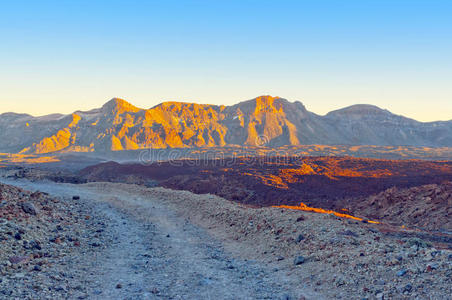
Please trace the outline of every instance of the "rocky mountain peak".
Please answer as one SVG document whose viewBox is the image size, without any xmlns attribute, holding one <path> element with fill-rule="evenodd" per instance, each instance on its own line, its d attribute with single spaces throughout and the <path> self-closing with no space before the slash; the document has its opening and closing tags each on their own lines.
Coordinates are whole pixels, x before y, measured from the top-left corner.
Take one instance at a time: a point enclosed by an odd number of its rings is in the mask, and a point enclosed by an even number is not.
<svg viewBox="0 0 452 300">
<path fill-rule="evenodd" d="M 103 105 L 102 110 L 107 112 L 111 112 L 121 114 L 125 112 L 131 112 L 135 113 L 141 110 L 125 100 L 120 98 L 115 97 Z"/>
<path fill-rule="evenodd" d="M 233 106 L 234 108 L 239 109 L 244 113 L 257 115 L 261 113 L 277 113 L 283 111 L 283 106 L 291 103 L 285 99 L 279 97 L 275 97 L 268 95 L 263 95 L 250 100 L 241 102 Z"/>
<path fill-rule="evenodd" d="M 359 116 L 380 115 L 386 115 L 391 114 L 389 111 L 385 110 L 373 105 L 365 104 L 356 104 L 358 105 L 354 105 L 337 110 L 328 113 L 327 116 Z"/>
<path fill-rule="evenodd" d="M 147 110 L 141 109 L 120 98 L 113 98 L 100 108 L 85 112 L 79 111 L 72 115 L 62 116 L 58 115 L 39 117 L 15 114 L 0 114 L 0 152 L 52 153 L 57 152 L 84 152 L 120 150 L 132 150 L 150 148 L 221 147 L 231 145 L 265 146 L 269 147 L 292 146 L 303 144 L 336 145 L 355 145 L 452 146 L 452 122 L 442 122 L 422 123 L 397 115 L 372 105 L 355 105 L 329 113 L 324 117 L 307 111 L 301 102 L 290 102 L 283 98 L 265 95 L 230 106 L 224 106 L 179 102 L 165 102 Z"/>
</svg>

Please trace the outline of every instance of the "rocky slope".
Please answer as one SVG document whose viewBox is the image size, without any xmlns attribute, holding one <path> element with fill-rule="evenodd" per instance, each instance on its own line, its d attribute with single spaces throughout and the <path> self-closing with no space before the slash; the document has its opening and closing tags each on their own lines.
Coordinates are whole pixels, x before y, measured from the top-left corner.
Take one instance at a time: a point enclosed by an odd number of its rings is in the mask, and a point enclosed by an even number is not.
<svg viewBox="0 0 452 300">
<path fill-rule="evenodd" d="M 0 115 L 0 152 L 16 152 L 40 154 L 59 152 L 100 152 L 154 148 L 158 149 L 165 148 L 220 147 L 230 145 L 276 147 L 290 145 L 322 144 L 326 145 L 343 144 L 349 145 L 430 146 L 452 146 L 452 121 L 424 123 L 393 114 L 374 106 L 358 105 L 332 112 L 323 117 L 308 111 L 300 102 L 291 102 L 280 97 L 262 96 L 230 106 L 204 105 L 192 103 L 165 102 L 150 109 L 140 109 L 119 98 L 112 99 L 101 108 L 85 112 L 77 111 L 70 115 L 53 115 L 35 118 L 29 115 L 9 113 Z"/>
<path fill-rule="evenodd" d="M 387 222 L 398 225 L 411 226 L 430 230 L 441 229 L 452 234 L 452 220 L 450 216 L 452 215 L 452 182 L 446 182 L 441 184 L 433 184 L 404 189 L 394 187 L 378 194 L 371 196 L 364 200 L 357 202 L 353 208 L 354 211 L 358 211 L 362 214 L 374 219 L 383 219 Z"/>
<path fill-rule="evenodd" d="M 86 291 L 89 285 L 87 274 L 78 270 L 90 255 L 95 255 L 101 246 L 100 240 L 103 230 L 103 225 L 98 218 L 90 218 L 93 211 L 92 207 L 84 206 L 78 201 L 71 198 L 54 197 L 46 193 L 38 191 L 30 192 L 13 186 L 0 183 L 0 299 L 86 299 Z"/>
</svg>

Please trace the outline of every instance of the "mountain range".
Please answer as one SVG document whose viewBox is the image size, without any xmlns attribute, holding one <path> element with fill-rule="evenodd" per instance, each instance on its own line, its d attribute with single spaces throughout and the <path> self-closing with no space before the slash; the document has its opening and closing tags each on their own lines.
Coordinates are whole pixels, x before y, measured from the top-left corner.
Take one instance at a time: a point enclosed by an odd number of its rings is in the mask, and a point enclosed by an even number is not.
<svg viewBox="0 0 452 300">
<path fill-rule="evenodd" d="M 41 117 L 35 117 L 26 114 L 6 113 L 0 115 L 0 152 L 39 154 L 62 152 L 101 152 L 144 149 L 214 147 L 233 146 L 262 146 L 273 147 L 315 144 L 332 145 L 424 146 L 433 147 L 452 147 L 452 121 L 421 122 L 395 114 L 371 105 L 355 105 L 334 111 L 322 116 L 308 111 L 301 102 L 290 102 L 283 98 L 268 96 L 261 96 L 230 106 L 175 102 L 164 102 L 150 109 L 141 109 L 120 98 L 113 98 L 100 108 L 87 111 L 77 111 L 69 115 L 54 114 Z"/>
</svg>

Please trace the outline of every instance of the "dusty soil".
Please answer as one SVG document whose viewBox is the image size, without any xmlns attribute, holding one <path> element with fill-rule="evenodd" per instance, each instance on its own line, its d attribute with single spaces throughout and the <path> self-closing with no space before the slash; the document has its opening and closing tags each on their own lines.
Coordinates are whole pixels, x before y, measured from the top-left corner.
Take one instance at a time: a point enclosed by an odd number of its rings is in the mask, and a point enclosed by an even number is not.
<svg viewBox="0 0 452 300">
<path fill-rule="evenodd" d="M 333 216 L 274 208 L 252 208 L 234 203 L 212 195 L 204 195 L 196 196 L 189 192 L 181 191 L 177 192 L 159 188 L 150 189 L 129 185 L 98 183 L 106 189 L 116 188 L 118 193 L 133 195 L 144 195 L 146 199 L 158 198 L 164 203 L 195 224 L 208 229 L 209 233 L 221 239 L 228 251 L 238 256 L 265 262 L 279 273 L 285 273 L 292 279 L 295 286 L 302 284 L 306 285 L 329 298 L 346 299 L 354 298 L 421 299 L 448 299 L 452 291 L 452 265 L 451 236 L 447 235 L 440 237 L 381 224 L 377 225 L 338 218 Z M 298 266 L 294 265 L 294 259 L 302 255 L 306 261 Z"/>
<path fill-rule="evenodd" d="M 3 262 L 0 291 L 17 298 L 40 298 L 62 296 L 71 298 L 182 299 L 216 298 L 221 299 L 300 299 L 351 299 L 448 299 L 452 291 L 452 263 L 451 238 L 447 233 L 441 236 L 387 225 L 364 223 L 332 216 L 277 208 L 253 208 L 235 203 L 213 195 L 198 195 L 187 192 L 115 183 L 92 183 L 80 185 L 19 181 L 8 182 L 33 190 L 39 189 L 60 200 L 80 207 L 80 214 L 74 212 L 74 218 L 84 220 L 88 209 L 91 222 L 83 226 L 68 226 L 68 234 L 80 229 L 80 247 L 64 246 L 70 254 L 49 258 L 50 264 L 43 264 L 42 271 L 32 271 L 36 262 L 34 258 L 21 263 L 20 270 Z M 80 195 L 81 200 L 71 200 L 74 194 Z M 34 286 L 45 287 L 38 290 Z"/>
<path fill-rule="evenodd" d="M 2 179 L 8 183 L 18 185 L 27 189 L 45 191 L 63 207 L 57 206 L 55 210 L 64 212 L 56 224 L 41 215 L 41 209 L 35 216 L 28 218 L 30 226 L 26 239 L 39 240 L 43 248 L 51 250 L 52 255 L 46 255 L 44 264 L 37 249 L 27 249 L 13 238 L 7 238 L 1 247 L 13 251 L 4 251 L 0 261 L 2 276 L 0 284 L 0 294 L 7 298 L 28 299 L 60 298 L 81 299 L 85 298 L 100 299 L 256 299 L 298 299 L 303 296 L 312 299 L 323 299 L 323 295 L 313 291 L 303 284 L 293 285 L 292 278 L 283 272 L 278 273 L 261 261 L 244 259 L 225 251 L 220 240 L 210 235 L 202 228 L 194 225 L 178 215 L 158 198 L 143 198 L 143 194 L 123 193 L 123 186 L 107 186 L 100 184 L 82 185 L 58 184 L 51 182 L 33 182 Z M 69 225 L 61 228 L 56 225 L 71 220 L 86 223 L 86 226 Z M 53 233 L 46 237 L 43 232 L 61 231 L 62 236 L 55 242 Z M 28 255 L 26 260 L 10 263 L 11 257 Z M 78 207 L 69 218 L 69 211 L 63 210 L 65 205 Z M 8 224 L 21 225 L 21 219 L 11 218 Z M 13 195 L 7 199 L 8 207 L 14 206 L 13 202 L 17 195 Z M 43 223 L 42 232 L 33 230 L 35 225 Z M 76 245 L 66 235 L 78 236 Z M 5 195 L 16 189 L 6 185 Z M 80 199 L 72 200 L 73 195 L 78 195 Z M 17 190 L 26 195 L 30 193 Z"/>
</svg>

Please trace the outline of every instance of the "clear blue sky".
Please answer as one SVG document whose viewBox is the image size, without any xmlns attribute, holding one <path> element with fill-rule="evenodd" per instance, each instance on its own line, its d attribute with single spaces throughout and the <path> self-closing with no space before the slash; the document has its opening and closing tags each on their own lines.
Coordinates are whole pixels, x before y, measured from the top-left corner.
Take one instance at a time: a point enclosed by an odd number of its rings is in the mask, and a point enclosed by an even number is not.
<svg viewBox="0 0 452 300">
<path fill-rule="evenodd" d="M 452 1 L 381 0 L 337 1 L 249 1 L 61 1 L 0 1 L 0 112 L 15 111 L 40 115 L 53 112 L 69 113 L 75 110 L 98 107 L 114 96 L 121 97 L 140 107 L 147 108 L 165 100 L 195 101 L 200 103 L 231 104 L 265 94 L 301 101 L 311 110 L 320 114 L 345 106 L 358 103 L 370 103 L 423 121 L 452 119 Z"/>
</svg>

